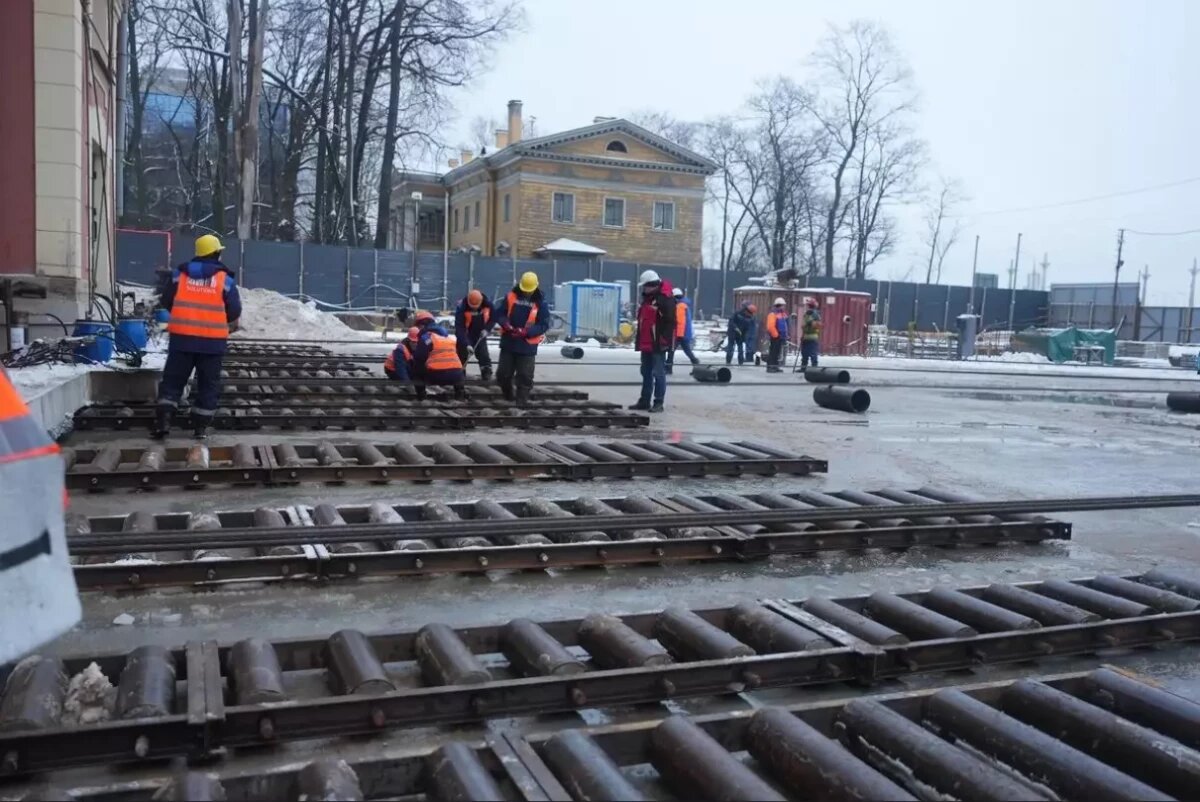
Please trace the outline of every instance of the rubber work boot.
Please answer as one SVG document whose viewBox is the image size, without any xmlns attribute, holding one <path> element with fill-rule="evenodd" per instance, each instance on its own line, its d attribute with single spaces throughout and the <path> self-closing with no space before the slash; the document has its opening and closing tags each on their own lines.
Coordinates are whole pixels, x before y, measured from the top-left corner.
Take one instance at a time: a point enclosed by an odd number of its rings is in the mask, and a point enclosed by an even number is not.
<svg viewBox="0 0 1200 802">
<path fill-rule="evenodd" d="M 151 433 L 152 438 L 161 440 L 166 438 L 170 433 L 170 421 L 175 408 L 166 404 L 160 404 L 156 407 L 154 428 Z"/>
<path fill-rule="evenodd" d="M 644 400 L 640 400 L 633 404 L 628 407 L 629 410 L 636 410 L 647 411 L 651 409 L 649 402 Z"/>
<path fill-rule="evenodd" d="M 517 388 L 515 392 L 515 405 L 519 408 L 526 408 L 529 406 L 530 390 L 526 388 Z"/>
<path fill-rule="evenodd" d="M 206 440 L 208 435 L 208 430 L 211 418 L 208 416 L 192 413 L 191 418 L 191 423 L 193 431 L 193 437 L 198 440 Z"/>
<path fill-rule="evenodd" d="M 468 396 L 464 385 L 459 384 L 453 386 L 453 396 L 455 400 L 466 400 Z"/>
<path fill-rule="evenodd" d="M 663 403 L 657 402 L 652 405 L 649 409 L 649 413 L 661 413 L 665 412 Z"/>
<path fill-rule="evenodd" d="M 493 375 L 492 367 L 488 366 L 486 367 L 481 367 L 480 372 L 480 377 L 482 381 L 486 382 L 491 380 Z"/>
</svg>

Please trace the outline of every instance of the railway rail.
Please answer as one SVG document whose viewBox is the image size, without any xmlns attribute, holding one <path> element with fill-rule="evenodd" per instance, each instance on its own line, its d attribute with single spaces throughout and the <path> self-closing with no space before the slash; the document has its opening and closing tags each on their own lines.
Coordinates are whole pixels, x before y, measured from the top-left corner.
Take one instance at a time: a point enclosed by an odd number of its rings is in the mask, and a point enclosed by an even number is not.
<svg viewBox="0 0 1200 802">
<path fill-rule="evenodd" d="M 286 741 L 378 733 L 399 729 L 764 690 L 848 682 L 866 683 L 913 674 L 1125 648 L 1175 644 L 1200 638 L 1200 577 L 1157 570 L 1138 576 L 1066 580 L 829 599 L 747 601 L 727 608 L 694 610 L 677 608 L 617 617 L 599 611 L 580 619 L 535 622 L 517 618 L 503 625 L 457 628 L 434 622 L 417 630 L 371 636 L 345 629 L 322 638 L 266 641 L 257 637 L 225 645 L 198 640 L 173 649 L 148 644 L 128 652 L 58 658 L 31 656 L 9 670 L 0 709 L 0 777 L 59 768 L 181 756 L 202 757 L 220 749 L 268 746 Z M 118 686 L 109 722 L 71 725 L 62 720 L 68 678 L 93 664 Z"/>
<path fill-rule="evenodd" d="M 915 546 L 970 547 L 1070 539 L 1071 524 L 1034 515 L 908 516 L 906 502 L 937 503 L 935 488 L 914 491 L 883 490 L 845 495 L 804 491 L 742 495 L 583 497 L 572 499 L 390 505 L 383 502 L 341 507 L 325 504 L 232 511 L 212 514 L 135 512 L 125 516 L 73 517 L 68 521 L 68 543 L 75 561 L 76 584 L 83 590 L 142 588 L 252 580 L 321 580 L 493 570 L 660 564 L 677 561 L 752 560 L 774 556 L 872 548 L 904 549 Z M 837 509 L 842 517 L 820 523 L 755 523 L 753 513 L 780 510 Z M 739 524 L 676 526 L 672 521 L 681 514 L 745 511 L 749 522 Z M 407 530 L 431 522 L 488 528 L 475 535 L 454 534 L 410 535 Z M 896 506 L 891 519 L 857 521 L 853 512 L 871 502 Z M 656 524 L 632 530 L 601 522 L 649 513 Z M 493 526 L 514 521 L 523 525 L 523 533 L 493 535 Z M 551 521 L 573 523 L 572 530 L 547 534 L 537 531 Z M 353 527 L 359 540 L 342 540 L 344 530 Z"/>
<path fill-rule="evenodd" d="M 242 399 L 233 399 L 234 405 L 220 407 L 212 417 L 211 426 L 217 430 L 254 430 L 264 428 L 293 429 L 392 430 L 501 428 L 536 429 L 571 428 L 629 428 L 649 425 L 649 416 L 619 409 L 608 403 L 577 401 L 541 404 L 535 407 L 521 408 L 510 405 L 503 407 L 480 403 L 456 407 L 437 403 L 405 403 L 358 405 L 355 401 L 331 404 L 326 401 L 323 406 L 301 405 L 290 406 L 249 404 Z M 73 415 L 73 428 L 78 431 L 151 429 L 156 425 L 154 405 L 143 402 L 135 404 L 92 404 L 81 408 Z M 174 425 L 183 427 L 189 424 L 188 411 L 180 409 L 174 413 Z"/>
<path fill-rule="evenodd" d="M 449 802 L 466 798 L 530 802 L 585 800 L 604 802 L 701 798 L 797 800 L 845 798 L 871 801 L 965 797 L 982 799 L 1099 798 L 1194 798 L 1200 784 L 1200 699 L 1170 693 L 1143 679 L 1105 667 L 1093 671 L 961 685 L 842 701 L 765 707 L 750 712 L 697 716 L 678 715 L 628 724 L 576 728 L 529 735 L 489 732 L 470 740 L 454 739 L 415 754 L 283 762 L 276 768 L 246 770 L 238 765 L 218 766 L 219 771 L 184 770 L 134 782 L 93 782 L 81 788 L 42 786 L 44 797 L 94 800 L 275 799 L 337 798 L 344 800 L 419 798 Z"/>
<path fill-rule="evenodd" d="M 223 387 L 221 396 L 223 401 L 280 399 L 290 404 L 305 399 L 344 396 L 352 396 L 356 403 L 367 403 L 374 399 L 383 400 L 415 398 L 415 390 L 412 384 L 372 378 L 354 379 L 301 379 L 294 377 L 261 380 L 241 379 Z M 584 391 L 568 390 L 553 386 L 540 386 L 533 389 L 531 399 L 539 405 L 547 401 L 588 401 L 590 395 Z M 510 403 L 505 401 L 498 385 L 467 381 L 467 388 L 472 400 L 489 399 L 500 405 Z M 452 389 L 447 387 L 429 386 L 427 390 L 429 399 L 439 401 L 452 399 Z"/>
<path fill-rule="evenodd" d="M 420 444 L 403 443 L 281 443 L 257 446 L 241 443 L 231 446 L 155 446 L 133 449 L 110 446 L 94 449 L 63 448 L 67 488 L 92 490 L 221 484 L 283 484 L 313 481 L 340 483 L 350 481 L 386 482 L 400 480 L 412 481 L 537 478 L 575 480 L 599 478 L 736 476 L 789 474 L 798 475 L 827 471 L 827 462 L 749 442 L 586 441 L 488 444 L 476 442 Z"/>
</svg>

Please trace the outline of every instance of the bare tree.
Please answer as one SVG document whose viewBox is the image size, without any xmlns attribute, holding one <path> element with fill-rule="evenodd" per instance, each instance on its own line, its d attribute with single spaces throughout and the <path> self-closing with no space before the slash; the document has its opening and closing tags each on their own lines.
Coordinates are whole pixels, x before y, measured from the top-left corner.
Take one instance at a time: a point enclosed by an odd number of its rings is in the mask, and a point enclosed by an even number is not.
<svg viewBox="0 0 1200 802">
<path fill-rule="evenodd" d="M 910 85 L 911 73 L 892 44 L 886 30 L 875 22 L 856 21 L 844 28 L 833 28 L 813 58 L 825 90 L 822 102 L 815 104 L 814 109 L 829 142 L 829 156 L 832 169 L 830 197 L 826 214 L 824 244 L 824 267 L 827 278 L 834 274 L 834 248 L 848 215 L 845 206 L 845 179 L 863 139 L 870 129 L 885 126 L 914 107 L 914 101 Z"/>
<path fill-rule="evenodd" d="M 469 146 L 477 153 L 483 153 L 488 149 L 494 147 L 495 131 L 503 126 L 495 120 L 483 115 L 477 115 L 471 121 L 468 127 L 469 137 Z"/>
<path fill-rule="evenodd" d="M 908 126 L 894 120 L 892 124 L 869 127 L 861 139 L 859 152 L 854 161 L 856 184 L 848 205 L 850 209 L 849 251 L 847 275 L 860 279 L 866 278 L 867 271 L 875 261 L 893 251 L 898 234 L 894 219 L 887 214 L 890 205 L 909 201 L 915 193 L 919 173 L 925 162 L 925 145 L 913 136 Z"/>
<path fill-rule="evenodd" d="M 700 143 L 703 126 L 699 123 L 681 120 L 664 111 L 644 109 L 635 111 L 629 114 L 627 119 L 645 129 L 684 148 L 695 149 Z"/>
<path fill-rule="evenodd" d="M 242 85 L 240 28 L 242 16 L 240 0 L 230 0 L 230 25 L 231 81 L 233 88 L 233 109 L 236 121 L 235 140 L 238 168 L 236 173 L 237 233 L 239 239 L 249 239 L 252 234 L 255 198 L 258 181 L 258 163 L 259 129 L 263 76 L 263 46 L 265 29 L 268 23 L 269 0 L 249 0 L 246 18 L 248 37 L 245 85 Z"/>
<path fill-rule="evenodd" d="M 943 264 L 948 252 L 957 241 L 961 232 L 959 223 L 953 216 L 956 208 L 965 198 L 960 184 L 956 181 L 942 178 L 939 187 L 930 199 L 925 216 L 926 231 L 924 241 L 929 248 L 929 255 L 925 279 L 926 284 L 940 282 Z"/>
<path fill-rule="evenodd" d="M 749 217 L 749 209 L 737 201 L 738 195 L 753 194 L 744 184 L 750 179 L 743 167 L 746 134 L 730 117 L 716 119 L 704 127 L 699 147 L 704 154 L 718 166 L 718 171 L 707 184 L 707 200 L 719 210 L 718 266 L 724 273 L 731 269 L 737 243 L 741 242 L 740 234 L 746 227 Z M 741 191 L 735 191 L 735 185 L 743 187 Z"/>
</svg>

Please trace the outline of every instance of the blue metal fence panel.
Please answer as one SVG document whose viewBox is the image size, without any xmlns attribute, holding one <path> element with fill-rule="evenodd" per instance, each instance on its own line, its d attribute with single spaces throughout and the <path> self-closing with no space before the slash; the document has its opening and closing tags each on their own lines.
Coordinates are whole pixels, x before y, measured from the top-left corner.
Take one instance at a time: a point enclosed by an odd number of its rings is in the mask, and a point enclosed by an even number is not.
<svg viewBox="0 0 1200 802">
<path fill-rule="evenodd" d="M 235 242 L 227 244 L 223 260 L 229 267 L 237 269 L 228 257 L 240 252 L 242 266 L 239 275 L 241 284 L 246 287 L 268 289 L 287 295 L 294 295 L 300 292 L 299 281 L 300 247 L 299 243 L 253 241 L 247 240 L 239 244 Z"/>
<path fill-rule="evenodd" d="M 375 282 L 375 265 L 378 251 L 374 249 L 349 249 L 348 297 L 346 301 L 350 308 L 362 308 L 374 306 L 373 286 Z"/>
<path fill-rule="evenodd" d="M 176 263 L 171 261 L 170 238 L 165 232 L 141 232 L 117 230 L 115 234 L 115 246 L 117 254 L 117 276 L 119 280 L 151 285 L 156 283 L 156 269 L 172 267 Z"/>
</svg>

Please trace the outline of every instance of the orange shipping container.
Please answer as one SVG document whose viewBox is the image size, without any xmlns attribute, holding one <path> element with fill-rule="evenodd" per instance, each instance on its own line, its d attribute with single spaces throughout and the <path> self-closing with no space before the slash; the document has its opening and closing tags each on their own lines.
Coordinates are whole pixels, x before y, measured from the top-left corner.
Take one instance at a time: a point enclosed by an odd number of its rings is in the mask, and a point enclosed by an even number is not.
<svg viewBox="0 0 1200 802">
<path fill-rule="evenodd" d="M 801 334 L 799 322 L 808 299 L 816 299 L 822 318 L 821 353 L 827 355 L 855 355 L 862 356 L 866 354 L 868 328 L 872 320 L 873 297 L 868 293 L 813 287 L 797 288 L 761 287 L 751 285 L 734 289 L 735 307 L 739 308 L 743 302 L 748 301 L 756 306 L 757 332 L 756 350 L 766 350 L 765 319 L 775 298 L 783 297 L 790 314 L 789 341 L 798 347 Z"/>
</svg>

